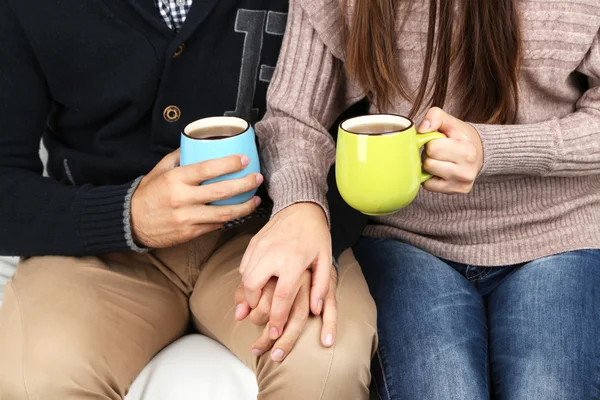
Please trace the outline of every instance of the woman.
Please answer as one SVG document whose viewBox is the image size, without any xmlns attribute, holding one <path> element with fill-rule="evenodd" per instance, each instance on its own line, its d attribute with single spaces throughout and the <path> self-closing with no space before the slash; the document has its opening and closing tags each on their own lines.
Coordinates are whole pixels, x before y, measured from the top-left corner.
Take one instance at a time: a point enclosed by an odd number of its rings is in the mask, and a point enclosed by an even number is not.
<svg viewBox="0 0 600 400">
<path fill-rule="evenodd" d="M 341 110 L 365 95 L 371 97 L 371 111 L 410 115 L 419 125 L 420 133 L 439 130 L 447 136 L 426 146 L 424 168 L 434 176 L 411 205 L 391 216 L 371 219 L 362 239 L 354 249 L 378 307 L 379 350 L 373 365 L 380 398 L 407 399 L 529 399 L 598 399 L 600 386 L 600 162 L 600 5 L 597 0 L 558 1 L 542 0 L 433 0 L 421 2 L 397 0 L 354 0 L 340 7 L 338 0 L 292 0 L 286 37 L 269 95 L 270 112 L 258 127 L 270 193 L 276 205 L 274 218 L 246 253 L 256 265 L 276 262 L 269 248 L 292 249 L 311 262 L 330 248 L 310 239 L 327 228 L 326 223 L 305 222 L 329 214 L 325 199 L 326 174 L 334 158 L 335 146 L 327 130 Z"/>
</svg>

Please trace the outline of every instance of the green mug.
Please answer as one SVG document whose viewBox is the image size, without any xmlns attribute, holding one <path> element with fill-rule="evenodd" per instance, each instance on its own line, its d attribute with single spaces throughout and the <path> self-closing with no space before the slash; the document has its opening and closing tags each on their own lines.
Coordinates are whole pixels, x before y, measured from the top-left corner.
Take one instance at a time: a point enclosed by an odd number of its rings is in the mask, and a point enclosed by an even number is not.
<svg viewBox="0 0 600 400">
<path fill-rule="evenodd" d="M 336 182 L 342 198 L 353 208 L 367 215 L 380 216 L 392 214 L 410 204 L 417 195 L 421 184 L 431 178 L 431 175 L 423 171 L 420 150 L 425 144 L 435 139 L 446 138 L 444 134 L 437 132 L 417 134 L 414 124 L 410 119 L 399 115 L 383 114 L 376 114 L 357 117 L 345 120 L 339 125 L 336 156 Z"/>
</svg>

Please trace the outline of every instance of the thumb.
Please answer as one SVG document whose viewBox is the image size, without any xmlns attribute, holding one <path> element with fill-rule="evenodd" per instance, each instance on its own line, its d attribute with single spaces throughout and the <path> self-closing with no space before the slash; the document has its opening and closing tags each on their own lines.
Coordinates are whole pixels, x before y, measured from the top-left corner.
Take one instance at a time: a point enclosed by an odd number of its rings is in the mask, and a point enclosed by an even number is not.
<svg viewBox="0 0 600 400">
<path fill-rule="evenodd" d="M 161 174 L 179 166 L 180 164 L 180 149 L 178 149 L 168 154 L 153 168 L 152 172 L 157 174 Z"/>
<path fill-rule="evenodd" d="M 418 128 L 418 133 L 441 132 L 449 138 L 462 140 L 465 139 L 464 134 L 462 134 L 460 129 L 459 120 L 438 107 L 433 107 L 428 112 Z"/>
<path fill-rule="evenodd" d="M 437 131 L 441 131 L 442 133 L 446 133 L 445 131 L 449 126 L 452 117 L 439 107 L 432 107 L 427 113 L 423 120 L 417 129 L 419 133 L 427 133 Z"/>
</svg>

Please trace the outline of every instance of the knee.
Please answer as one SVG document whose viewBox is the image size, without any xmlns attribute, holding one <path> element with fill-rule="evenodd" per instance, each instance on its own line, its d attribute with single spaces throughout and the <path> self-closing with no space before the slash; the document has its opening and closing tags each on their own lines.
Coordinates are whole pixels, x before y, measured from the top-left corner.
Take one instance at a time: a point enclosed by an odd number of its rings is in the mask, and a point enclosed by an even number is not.
<svg viewBox="0 0 600 400">
<path fill-rule="evenodd" d="M 517 400 L 538 399 L 583 399 L 588 397 L 590 393 L 588 389 L 594 385 L 597 381 L 597 375 L 593 374 L 585 374 L 584 368 L 574 368 L 569 371 L 565 370 L 558 370 L 541 363 L 530 363 L 526 370 L 530 373 L 519 374 L 503 371 L 503 373 L 495 372 L 493 375 L 494 387 L 494 391 L 503 398 L 508 398 Z"/>
<path fill-rule="evenodd" d="M 34 347 L 30 346 L 25 350 L 26 354 L 26 365 L 24 365 L 24 374 L 23 378 L 29 395 L 32 400 L 45 398 L 67 398 L 67 395 L 71 389 L 69 386 L 73 384 L 77 369 L 76 365 L 82 367 L 80 360 L 80 355 L 72 353 L 69 349 L 69 344 L 62 340 L 56 341 L 42 341 Z"/>
<path fill-rule="evenodd" d="M 367 399 L 369 395 L 369 388 L 371 380 L 371 359 L 377 344 L 377 335 L 375 329 L 365 324 L 362 328 L 358 327 L 355 331 L 347 332 L 340 337 L 333 350 L 328 365 L 328 370 L 323 387 L 323 400 L 354 399 Z M 323 364 L 327 363 L 323 359 Z"/>
<path fill-rule="evenodd" d="M 495 388 L 495 392 L 502 395 L 503 398 L 508 398 L 516 400 L 541 399 L 582 399 L 586 397 L 584 393 L 577 394 L 580 390 L 577 388 L 561 387 L 560 381 L 553 376 L 535 376 L 546 380 L 537 382 L 529 379 L 525 379 L 520 382 L 513 382 L 512 386 L 504 385 L 499 385 Z"/>
<path fill-rule="evenodd" d="M 319 337 L 321 325 L 317 318 L 310 321 L 298 342 L 287 358 L 281 363 L 272 362 L 269 357 L 263 357 L 259 362 L 257 374 L 260 400 L 284 399 L 289 400 L 311 399 L 334 400 L 368 400 L 368 389 L 370 382 L 370 366 L 371 356 L 376 345 L 376 329 L 367 323 L 354 325 L 354 329 L 340 331 L 333 348 L 326 348 L 321 345 Z"/>
<path fill-rule="evenodd" d="M 323 356 L 317 357 L 309 351 L 305 352 L 305 365 L 309 366 L 310 381 L 319 383 L 317 388 L 319 396 L 314 398 L 326 400 L 337 400 L 341 399 L 356 400 L 368 399 L 369 393 L 369 387 L 371 379 L 371 374 L 370 370 L 371 360 L 377 345 L 377 332 L 374 326 L 365 322 L 356 321 L 351 327 L 347 327 L 339 332 L 334 346 L 329 349 L 322 348 L 319 352 Z"/>
<path fill-rule="evenodd" d="M 382 337 L 376 359 L 373 363 L 373 371 L 379 392 L 386 395 L 384 398 L 429 399 L 454 399 L 469 400 L 482 399 L 489 396 L 488 383 L 488 375 L 487 348 L 484 341 L 479 345 L 473 345 L 469 339 L 449 337 L 442 340 L 410 341 L 389 333 Z"/>
</svg>

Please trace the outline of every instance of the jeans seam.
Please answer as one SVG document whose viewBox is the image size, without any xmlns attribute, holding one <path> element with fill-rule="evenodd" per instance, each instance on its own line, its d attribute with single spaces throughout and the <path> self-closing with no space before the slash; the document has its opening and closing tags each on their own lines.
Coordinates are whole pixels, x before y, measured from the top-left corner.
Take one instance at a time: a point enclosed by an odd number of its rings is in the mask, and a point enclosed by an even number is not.
<svg viewBox="0 0 600 400">
<path fill-rule="evenodd" d="M 486 267 L 485 271 L 484 271 L 483 275 L 478 278 L 480 280 L 485 278 L 492 272 L 492 268 L 490 267 Z"/>
<path fill-rule="evenodd" d="M 485 326 L 485 333 L 484 337 L 485 341 L 485 364 L 487 367 L 487 373 L 485 377 L 486 383 L 486 387 L 488 395 L 491 399 L 494 399 L 492 392 L 493 381 L 492 380 L 492 369 L 490 355 L 490 342 L 489 321 Z"/>
<path fill-rule="evenodd" d="M 21 361 L 22 365 L 22 377 L 26 395 L 28 400 L 31 400 L 30 392 L 26 382 L 25 371 L 25 352 L 26 348 L 25 343 L 24 320 L 24 316 L 22 308 L 20 299 L 16 289 L 11 280 L 8 282 L 7 287 L 10 286 L 15 296 L 17 307 L 19 311 L 21 328 L 22 348 L 22 357 Z"/>
<path fill-rule="evenodd" d="M 385 388 L 388 399 L 392 399 L 390 392 L 386 376 L 385 370 L 379 348 L 376 352 L 378 362 L 380 366 L 380 368 L 382 372 L 381 376 L 382 376 L 384 387 Z"/>
<path fill-rule="evenodd" d="M 469 269 L 467 269 L 467 270 L 465 273 L 465 277 L 466 277 L 468 281 L 472 283 L 479 279 L 480 279 L 481 275 L 486 271 L 480 269 L 480 270 L 477 274 L 472 276 L 468 276 L 468 273 Z"/>
<path fill-rule="evenodd" d="M 319 395 L 319 400 L 322 400 L 325 393 L 325 391 L 331 372 L 336 350 L 337 340 L 332 347 L 332 352 L 325 379 L 320 396 Z M 353 265 L 344 271 L 343 275 L 339 278 L 337 287 L 336 292 L 336 301 L 339 300 L 339 294 L 341 291 L 345 278 L 348 273 L 353 267 Z"/>
</svg>

